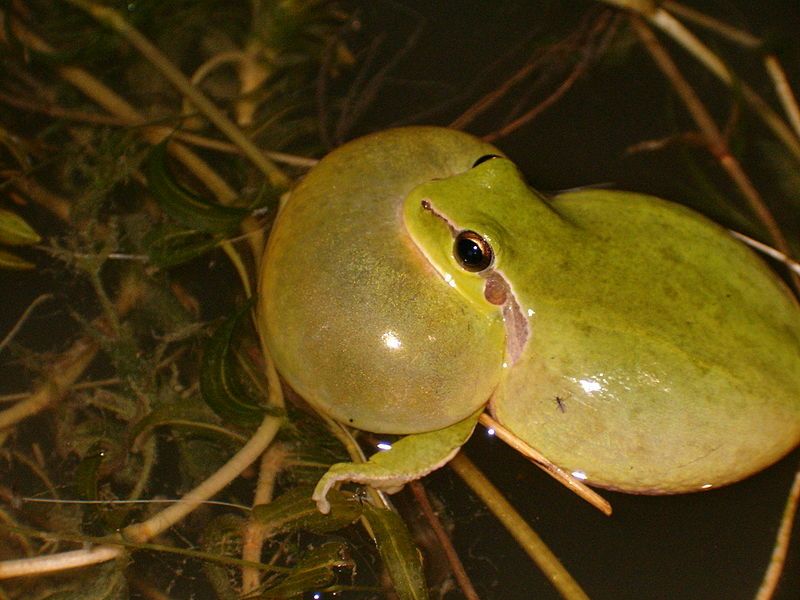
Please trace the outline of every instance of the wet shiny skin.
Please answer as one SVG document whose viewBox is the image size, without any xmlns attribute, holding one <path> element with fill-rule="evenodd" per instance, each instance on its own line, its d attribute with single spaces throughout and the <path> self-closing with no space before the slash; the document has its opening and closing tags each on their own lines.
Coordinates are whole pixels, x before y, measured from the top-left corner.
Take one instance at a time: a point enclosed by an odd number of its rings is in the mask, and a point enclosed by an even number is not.
<svg viewBox="0 0 800 600">
<path fill-rule="evenodd" d="M 667 493 L 703 489 L 737 480 L 772 463 L 800 442 L 800 309 L 785 287 L 758 258 L 719 227 L 683 207 L 647 196 L 604 190 L 572 192 L 547 200 L 530 190 L 512 163 L 503 157 L 472 164 L 497 150 L 465 134 L 437 128 L 409 128 L 378 133 L 348 144 L 325 158 L 296 188 L 276 221 L 265 256 L 261 282 L 261 322 L 281 375 L 309 402 L 342 422 L 376 432 L 409 433 L 439 429 L 458 421 L 488 402 L 497 419 L 561 467 L 584 474 L 589 482 L 625 491 Z M 475 230 L 491 245 L 495 256 L 487 272 L 465 271 L 453 255 L 454 232 Z M 511 292 L 503 306 L 486 300 L 486 282 L 494 277 Z"/>
</svg>

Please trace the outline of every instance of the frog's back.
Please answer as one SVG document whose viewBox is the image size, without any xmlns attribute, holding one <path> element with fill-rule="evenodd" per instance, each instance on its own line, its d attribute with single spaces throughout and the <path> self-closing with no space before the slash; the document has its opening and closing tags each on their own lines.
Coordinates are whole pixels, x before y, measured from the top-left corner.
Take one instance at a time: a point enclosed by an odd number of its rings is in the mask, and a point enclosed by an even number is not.
<svg viewBox="0 0 800 600">
<path fill-rule="evenodd" d="M 518 432 L 557 464 L 586 474 L 588 481 L 612 488 L 653 493 L 687 491 L 735 481 L 772 463 L 800 442 L 800 309 L 784 284 L 749 250 L 716 225 L 679 205 L 640 195 L 596 190 L 575 192 L 556 197 L 552 205 L 573 227 L 574 237 L 549 265 L 541 265 L 529 292 L 537 301 L 530 345 L 496 397 L 493 407 L 502 421 L 525 423 Z"/>
</svg>

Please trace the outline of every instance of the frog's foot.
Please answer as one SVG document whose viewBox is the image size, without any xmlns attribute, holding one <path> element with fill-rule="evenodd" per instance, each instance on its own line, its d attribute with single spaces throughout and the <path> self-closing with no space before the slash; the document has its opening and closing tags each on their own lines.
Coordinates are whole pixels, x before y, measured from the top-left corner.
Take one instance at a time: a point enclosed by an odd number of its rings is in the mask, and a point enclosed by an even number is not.
<svg viewBox="0 0 800 600">
<path fill-rule="evenodd" d="M 321 513 L 326 514 L 330 511 L 330 505 L 326 498 L 328 492 L 337 482 L 348 481 L 369 485 L 375 488 L 390 492 L 398 491 L 405 483 L 418 479 L 439 468 L 453 458 L 470 436 L 483 409 L 466 419 L 446 428 L 430 432 L 408 435 L 395 442 L 390 449 L 374 454 L 366 463 L 339 463 L 332 465 L 318 483 L 312 497 Z"/>
</svg>

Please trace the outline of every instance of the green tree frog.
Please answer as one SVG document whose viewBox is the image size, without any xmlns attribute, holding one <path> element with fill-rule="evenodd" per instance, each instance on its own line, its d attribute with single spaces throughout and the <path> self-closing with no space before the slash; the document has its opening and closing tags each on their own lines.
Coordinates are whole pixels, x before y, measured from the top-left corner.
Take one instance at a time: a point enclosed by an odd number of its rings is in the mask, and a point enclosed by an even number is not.
<svg viewBox="0 0 800 600">
<path fill-rule="evenodd" d="M 634 493 L 680 493 L 724 485 L 761 470 L 800 442 L 800 309 L 786 286 L 748 249 L 719 226 L 685 207 L 649 196 L 609 190 L 573 191 L 546 198 L 529 187 L 514 164 L 495 148 L 467 134 L 433 126 L 392 129 L 350 142 L 324 158 L 296 187 L 278 215 L 264 255 L 260 284 L 260 323 L 279 372 L 298 393 L 319 410 L 346 425 L 378 433 L 411 434 L 366 465 L 337 464 L 314 493 L 320 509 L 326 510 L 325 492 L 336 480 L 349 479 L 389 488 L 424 474 L 447 461 L 470 434 L 478 414 L 486 407 L 499 422 L 554 463 L 592 485 Z"/>
</svg>

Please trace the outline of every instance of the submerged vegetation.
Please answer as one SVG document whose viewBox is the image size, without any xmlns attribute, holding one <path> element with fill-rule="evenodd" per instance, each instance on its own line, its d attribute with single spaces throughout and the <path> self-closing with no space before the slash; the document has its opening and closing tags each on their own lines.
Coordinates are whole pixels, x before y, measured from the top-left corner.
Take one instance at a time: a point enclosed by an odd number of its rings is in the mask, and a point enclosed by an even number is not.
<svg viewBox="0 0 800 600">
<path fill-rule="evenodd" d="M 326 151 L 361 133 L 398 124 L 432 123 L 465 129 L 501 145 L 544 190 L 606 181 L 680 200 L 790 256 L 800 256 L 800 116 L 794 96 L 800 52 L 791 22 L 798 10 L 740 8 L 727 23 L 670 0 L 659 9 L 647 2 L 502 2 L 490 17 L 475 3 L 443 3 L 439 10 L 404 4 L 315 0 L 61 2 L 9 0 L 2 5 L 0 100 L 0 285 L 4 299 L 0 329 L 0 599 L 235 598 L 524 598 L 552 592 L 546 577 L 519 573 L 521 558 L 511 539 L 491 540 L 501 528 L 450 473 L 440 473 L 394 497 L 394 511 L 357 485 L 331 494 L 332 513 L 322 516 L 310 498 L 313 487 L 330 464 L 373 449 L 378 439 L 333 425 L 281 386 L 251 320 L 260 252 L 283 195 Z M 560 535 L 556 551 L 591 597 L 708 597 L 723 589 L 754 598 L 767 564 L 796 467 L 797 451 L 768 473 L 733 488 L 687 498 L 635 498 L 610 494 L 619 516 L 607 519 L 543 478 L 535 481 L 526 462 L 481 437 L 467 451 L 523 512 L 503 520 L 567 598 L 585 594 L 526 528 L 531 522 Z M 465 457 L 454 468 L 496 512 L 513 512 Z M 797 546 L 780 545 L 790 561 L 776 598 L 789 598 L 800 583 Z M 795 484 L 783 528 L 789 532 L 799 491 Z M 636 555 L 675 554 L 645 567 Z M 760 597 L 770 597 L 779 578 L 767 575 Z M 776 266 L 796 290 L 798 273 Z M 681 542 L 666 529 L 685 521 Z M 477 22 L 486 37 L 470 46 Z M 713 538 L 697 550 L 695 536 Z"/>
</svg>

